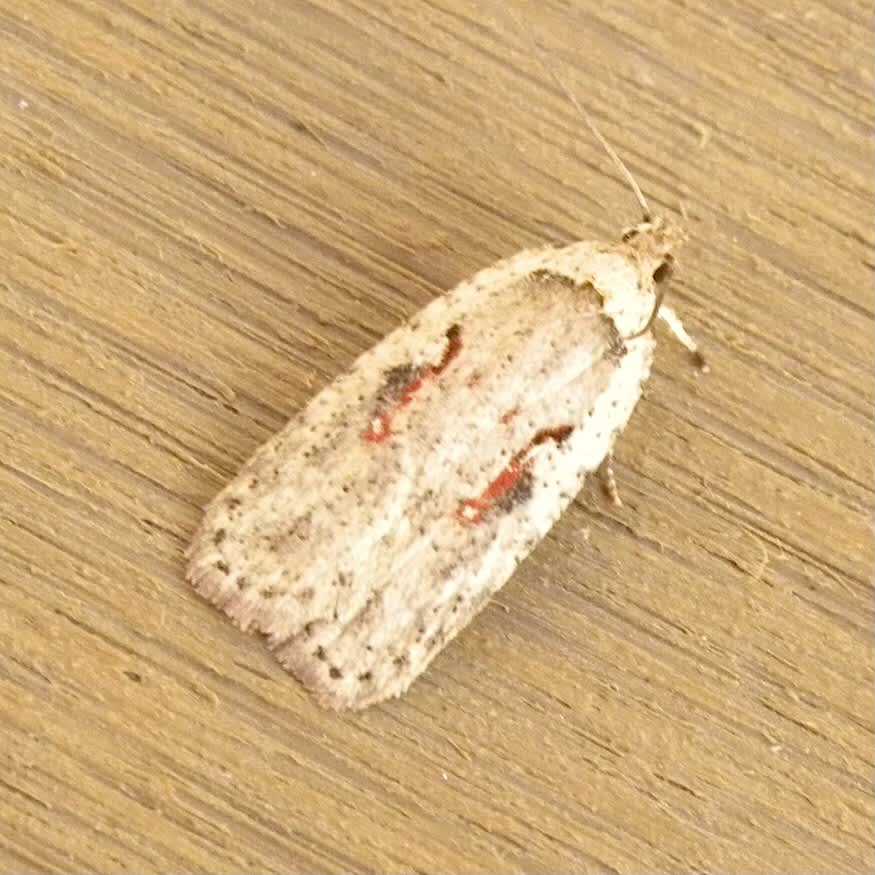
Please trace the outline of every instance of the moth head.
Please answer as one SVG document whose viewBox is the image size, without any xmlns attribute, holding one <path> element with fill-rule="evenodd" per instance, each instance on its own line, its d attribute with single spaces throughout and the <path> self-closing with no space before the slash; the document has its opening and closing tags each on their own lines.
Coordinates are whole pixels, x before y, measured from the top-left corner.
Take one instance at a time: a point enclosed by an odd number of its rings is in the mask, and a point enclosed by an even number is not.
<svg viewBox="0 0 875 875">
<path fill-rule="evenodd" d="M 625 230 L 622 237 L 622 248 L 637 266 L 639 279 L 638 287 L 641 303 L 648 301 L 649 310 L 641 314 L 641 320 L 636 330 L 625 338 L 631 339 L 642 335 L 649 331 L 657 315 L 665 294 L 666 286 L 674 267 L 674 251 L 682 242 L 685 236 L 680 229 L 660 217 L 647 217 L 644 221 Z"/>
<path fill-rule="evenodd" d="M 623 231 L 622 241 L 638 263 L 642 277 L 650 277 L 653 282 L 658 285 L 668 280 L 673 270 L 674 260 L 673 252 L 683 241 L 685 236 L 680 229 L 660 217 L 653 217 Z"/>
</svg>

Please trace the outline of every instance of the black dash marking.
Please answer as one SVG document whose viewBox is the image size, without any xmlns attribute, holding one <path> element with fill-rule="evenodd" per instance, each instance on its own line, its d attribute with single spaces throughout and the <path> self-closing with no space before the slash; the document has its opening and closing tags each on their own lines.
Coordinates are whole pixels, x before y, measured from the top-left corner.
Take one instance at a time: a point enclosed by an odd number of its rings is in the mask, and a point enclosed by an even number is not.
<svg viewBox="0 0 875 875">
<path fill-rule="evenodd" d="M 627 350 L 626 346 L 613 321 L 610 317 L 603 315 L 602 320 L 604 326 L 608 334 L 608 342 L 605 355 L 608 360 L 614 363 L 619 363 L 626 354 Z"/>
<path fill-rule="evenodd" d="M 333 665 L 329 670 L 329 674 L 331 678 L 335 679 L 339 679 L 342 677 L 342 673 L 340 669 Z"/>
<path fill-rule="evenodd" d="M 553 440 L 557 445 L 561 445 L 574 431 L 574 427 L 569 425 L 548 429 L 543 429 L 536 433 L 532 441 L 532 445 L 538 445 L 544 443 L 548 440 Z"/>
<path fill-rule="evenodd" d="M 534 271 L 528 274 L 528 278 L 536 284 L 558 284 L 568 288 L 575 289 L 580 286 L 570 277 L 542 268 Z"/>
<path fill-rule="evenodd" d="M 389 404 L 400 398 L 404 391 L 419 375 L 419 370 L 410 363 L 393 367 L 384 373 L 384 383 L 378 395 L 379 401 L 385 404 Z"/>
<path fill-rule="evenodd" d="M 225 540 L 227 533 L 224 528 L 219 528 L 216 532 L 214 536 L 214 544 L 217 546 L 221 544 Z"/>
<path fill-rule="evenodd" d="M 515 507 L 529 500 L 533 493 L 533 479 L 530 471 L 524 471 L 519 477 L 513 486 L 497 502 L 496 507 L 503 512 L 509 512 Z M 454 613 L 457 609 L 458 608 L 454 608 Z"/>
</svg>

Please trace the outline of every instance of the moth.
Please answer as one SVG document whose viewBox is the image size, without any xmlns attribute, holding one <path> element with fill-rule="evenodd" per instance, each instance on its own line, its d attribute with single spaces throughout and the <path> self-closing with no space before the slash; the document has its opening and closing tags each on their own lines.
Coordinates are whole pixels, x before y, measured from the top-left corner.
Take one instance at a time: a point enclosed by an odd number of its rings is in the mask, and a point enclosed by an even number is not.
<svg viewBox="0 0 875 875">
<path fill-rule="evenodd" d="M 321 391 L 251 458 L 208 507 L 188 552 L 188 577 L 197 590 L 243 629 L 261 633 L 278 659 L 328 708 L 359 709 L 405 692 L 441 650 L 470 622 L 552 527 L 591 473 L 603 469 L 609 492 L 618 500 L 610 463 L 614 442 L 629 420 L 649 374 L 655 346 L 653 327 L 658 318 L 697 357 L 697 348 L 674 312 L 661 301 L 681 232 L 651 213 L 634 179 L 572 96 L 573 102 L 631 184 L 644 210 L 644 219 L 615 242 L 579 242 L 524 251 L 483 270 L 437 299 L 359 358 L 347 372 Z"/>
</svg>

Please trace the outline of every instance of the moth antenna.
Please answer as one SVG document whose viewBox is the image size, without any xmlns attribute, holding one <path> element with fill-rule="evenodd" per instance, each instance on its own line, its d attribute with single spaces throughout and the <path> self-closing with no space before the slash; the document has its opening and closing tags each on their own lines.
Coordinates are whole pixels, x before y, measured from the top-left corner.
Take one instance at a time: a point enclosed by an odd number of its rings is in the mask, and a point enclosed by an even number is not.
<svg viewBox="0 0 875 875">
<path fill-rule="evenodd" d="M 640 187 L 632 174 L 611 145 L 595 124 L 591 117 L 581 105 L 571 91 L 544 59 L 543 53 L 536 39 L 525 29 L 513 10 L 508 9 L 509 14 L 520 31 L 526 35 L 533 47 L 535 55 L 540 65 L 550 76 L 559 89 L 563 92 L 607 153 L 622 176 L 626 179 L 643 211 L 643 221 L 650 222 L 652 215 L 646 199 Z"/>
</svg>

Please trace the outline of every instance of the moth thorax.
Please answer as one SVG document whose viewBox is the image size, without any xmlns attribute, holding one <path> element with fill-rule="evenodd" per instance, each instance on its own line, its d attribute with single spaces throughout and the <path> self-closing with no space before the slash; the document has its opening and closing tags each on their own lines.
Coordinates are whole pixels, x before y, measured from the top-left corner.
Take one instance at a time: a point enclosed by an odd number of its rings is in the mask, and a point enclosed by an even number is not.
<svg viewBox="0 0 875 875">
<path fill-rule="evenodd" d="M 651 319 L 656 303 L 656 295 L 652 279 L 648 276 L 639 274 L 631 281 L 616 289 L 614 293 L 607 296 L 603 299 L 604 312 L 611 318 L 621 338 L 631 338 L 643 331 Z"/>
<path fill-rule="evenodd" d="M 601 297 L 603 312 L 611 318 L 620 336 L 624 338 L 631 337 L 644 328 L 651 316 L 656 302 L 655 286 L 651 274 L 644 270 L 641 260 L 624 245 L 608 252 L 602 253 L 594 258 L 594 283 Z"/>
</svg>

